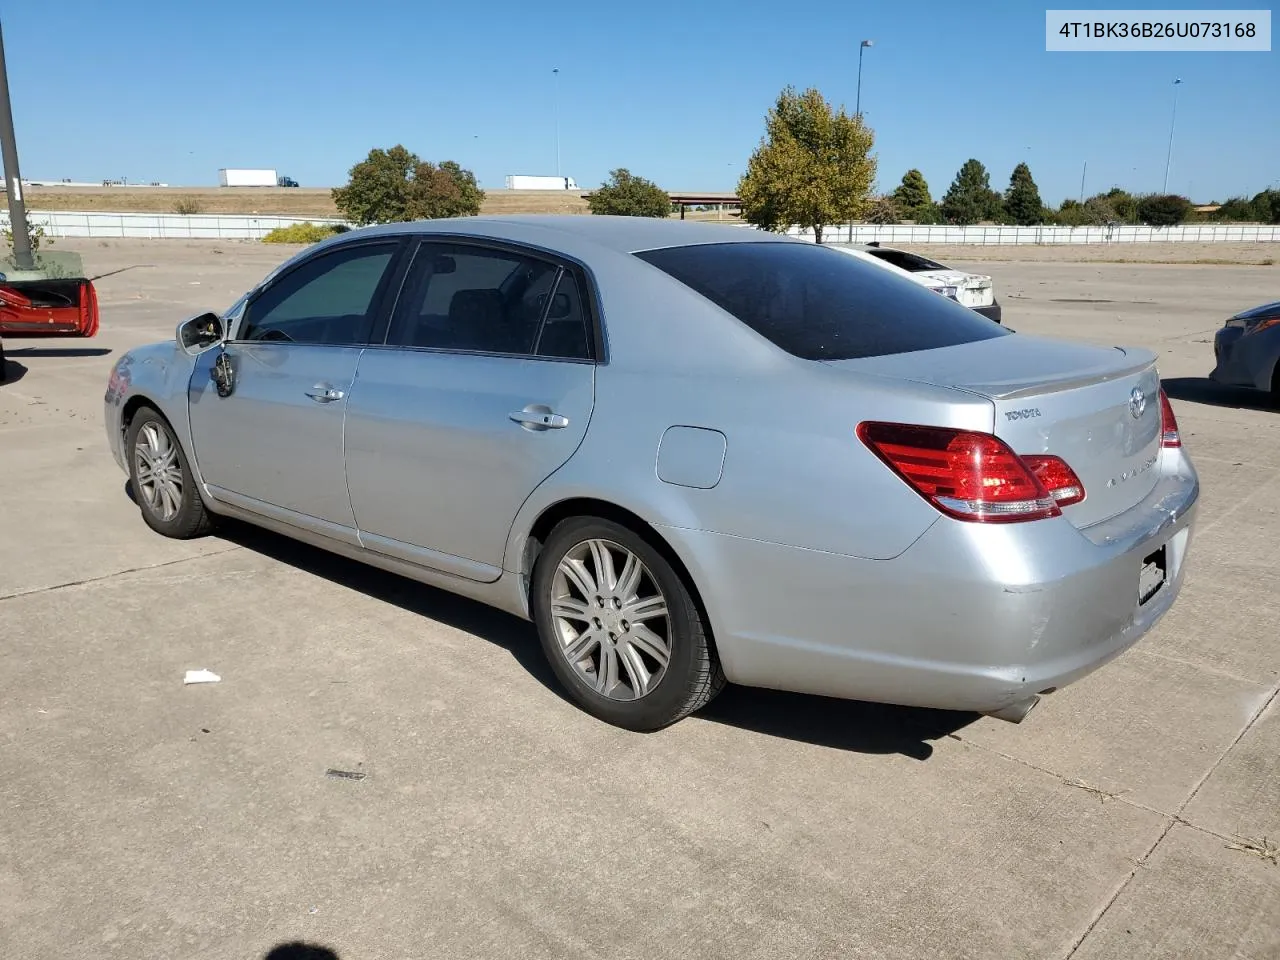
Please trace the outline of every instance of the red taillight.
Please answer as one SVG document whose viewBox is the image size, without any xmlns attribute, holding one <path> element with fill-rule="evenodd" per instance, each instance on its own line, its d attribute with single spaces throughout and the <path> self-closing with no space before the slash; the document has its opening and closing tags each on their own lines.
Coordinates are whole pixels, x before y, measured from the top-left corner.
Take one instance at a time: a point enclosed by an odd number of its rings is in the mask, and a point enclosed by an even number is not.
<svg viewBox="0 0 1280 960">
<path fill-rule="evenodd" d="M 1161 415 L 1161 446 L 1167 448 L 1179 448 L 1181 444 L 1179 429 L 1176 418 L 1165 391 L 1162 386 L 1159 391 Z"/>
<path fill-rule="evenodd" d="M 1068 464 L 1059 457 L 1051 455 L 1023 455 L 1021 458 L 1053 498 L 1059 507 L 1065 507 L 1081 502 L 1086 498 L 1083 484 Z"/>
<path fill-rule="evenodd" d="M 957 519 L 985 522 L 1013 522 L 1060 516 L 1060 505 L 1031 467 L 1002 441 L 991 434 L 948 428 L 864 421 L 856 430 L 863 443 L 913 488 L 939 510 Z"/>
<path fill-rule="evenodd" d="M 82 285 L 80 303 L 79 330 L 80 336 L 88 338 L 95 336 L 99 328 L 100 319 L 98 299 L 95 288 L 91 280 L 85 279 Z"/>
</svg>

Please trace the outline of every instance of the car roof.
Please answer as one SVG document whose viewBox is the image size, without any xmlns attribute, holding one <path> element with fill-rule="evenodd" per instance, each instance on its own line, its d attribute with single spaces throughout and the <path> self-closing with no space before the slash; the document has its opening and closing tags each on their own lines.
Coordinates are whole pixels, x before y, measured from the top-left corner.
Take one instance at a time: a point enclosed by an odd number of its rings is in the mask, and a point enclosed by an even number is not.
<svg viewBox="0 0 1280 960">
<path fill-rule="evenodd" d="M 518 241 L 539 237 L 551 247 L 570 240 L 576 246 L 584 243 L 626 253 L 684 245 L 737 242 L 807 242 L 735 224 L 685 221 L 658 218 L 576 214 L 513 214 L 509 215 L 488 215 L 415 221 L 374 226 L 357 231 L 360 235 L 439 232 Z"/>
</svg>

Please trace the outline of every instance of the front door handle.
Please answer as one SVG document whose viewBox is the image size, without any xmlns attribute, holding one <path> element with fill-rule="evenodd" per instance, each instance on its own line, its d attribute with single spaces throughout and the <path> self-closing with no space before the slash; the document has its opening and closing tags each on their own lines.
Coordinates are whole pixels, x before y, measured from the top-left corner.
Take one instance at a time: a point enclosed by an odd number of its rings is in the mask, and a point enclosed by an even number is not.
<svg viewBox="0 0 1280 960">
<path fill-rule="evenodd" d="M 319 383 L 309 390 L 305 392 L 308 397 L 319 403 L 327 403 L 342 399 L 344 395 L 344 392 L 324 383 Z"/>
<path fill-rule="evenodd" d="M 508 418 L 524 427 L 535 430 L 556 429 L 567 427 L 570 420 L 564 416 L 547 411 L 529 410 L 523 410 L 510 413 Z"/>
</svg>

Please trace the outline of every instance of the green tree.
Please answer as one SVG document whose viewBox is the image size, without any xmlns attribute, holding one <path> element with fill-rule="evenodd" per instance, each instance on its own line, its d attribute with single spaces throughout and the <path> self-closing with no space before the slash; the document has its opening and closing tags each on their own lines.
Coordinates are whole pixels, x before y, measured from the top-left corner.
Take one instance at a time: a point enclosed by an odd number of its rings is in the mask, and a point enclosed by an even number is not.
<svg viewBox="0 0 1280 960">
<path fill-rule="evenodd" d="M 1153 226 L 1171 226 L 1184 222 L 1191 211 L 1191 202 L 1185 197 L 1169 194 L 1150 194 L 1139 198 L 1137 205 L 1137 216 L 1141 223 Z"/>
<path fill-rule="evenodd" d="M 903 218 L 920 222 L 919 215 L 924 214 L 934 205 L 926 180 L 919 170 L 914 168 L 907 171 L 898 187 L 894 190 L 892 197 Z"/>
<path fill-rule="evenodd" d="M 454 161 L 443 161 L 438 166 L 428 162 L 418 163 L 409 186 L 408 219 L 430 219 L 478 215 L 485 195 L 478 185 L 474 174 Z"/>
<path fill-rule="evenodd" d="M 1043 206 L 1039 193 L 1028 166 L 1025 162 L 1020 162 L 1014 169 L 1004 199 L 1005 212 L 1013 224 L 1024 226 L 1039 224 L 1043 219 Z"/>
<path fill-rule="evenodd" d="M 1255 216 L 1260 222 L 1271 224 L 1280 224 L 1280 191 L 1269 188 L 1253 196 L 1251 203 Z"/>
<path fill-rule="evenodd" d="M 665 218 L 671 213 L 671 202 L 668 194 L 651 181 L 633 174 L 624 167 L 611 171 L 609 180 L 587 197 L 591 214 Z"/>
<path fill-rule="evenodd" d="M 941 204 L 941 215 L 946 222 L 961 225 L 975 224 L 982 220 L 997 219 L 1001 213 L 1001 196 L 991 189 L 987 170 L 978 160 L 971 158 L 964 163 L 949 188 Z"/>
<path fill-rule="evenodd" d="M 737 187 L 744 220 L 767 230 L 782 230 L 794 224 L 813 230 L 816 242 L 821 243 L 824 226 L 859 219 L 866 209 L 878 162 L 870 153 L 875 137 L 859 116 L 847 114 L 842 106 L 837 112 L 815 88 L 798 94 L 790 85 L 783 90 L 766 116 L 766 131 Z"/>
<path fill-rule="evenodd" d="M 1255 222 L 1259 219 L 1252 200 L 1246 197 L 1230 197 L 1213 213 L 1213 219 L 1222 222 Z"/>
<path fill-rule="evenodd" d="M 386 150 L 376 148 L 349 170 L 349 184 L 331 191 L 335 204 L 347 219 L 362 225 L 478 214 L 485 195 L 477 184 L 473 173 L 453 161 L 445 161 L 437 165 L 424 161 L 400 144 Z"/>
<path fill-rule="evenodd" d="M 1097 195 L 1094 199 L 1105 200 L 1115 214 L 1114 219 L 1127 224 L 1133 224 L 1137 222 L 1137 199 L 1130 193 L 1118 187 L 1114 187 L 1105 193 Z"/>
</svg>

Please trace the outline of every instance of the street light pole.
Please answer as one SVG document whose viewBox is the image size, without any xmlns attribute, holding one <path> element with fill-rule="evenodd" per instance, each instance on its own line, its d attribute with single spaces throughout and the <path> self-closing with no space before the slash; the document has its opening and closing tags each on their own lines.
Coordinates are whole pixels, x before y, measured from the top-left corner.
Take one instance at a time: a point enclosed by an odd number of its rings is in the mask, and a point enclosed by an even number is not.
<svg viewBox="0 0 1280 960">
<path fill-rule="evenodd" d="M 19 270 L 34 270 L 34 260 L 27 225 L 25 206 L 22 195 L 21 179 L 11 106 L 4 49 L 2 27 L 0 27 L 0 152 L 2 156 L 13 240 L 14 264 Z"/>
<path fill-rule="evenodd" d="M 1181 78 L 1177 78 L 1173 81 L 1174 93 L 1172 114 L 1165 175 L 1164 180 L 1163 192 L 1167 193 L 1173 143 L 1176 120 L 1176 110 L 1178 87 L 1182 82 Z"/>
<path fill-rule="evenodd" d="M 556 160 L 556 175 L 561 176 L 560 129 L 559 106 L 559 68 L 553 68 L 554 86 L 554 104 L 555 126 Z"/>
<path fill-rule="evenodd" d="M 859 54 L 856 105 L 855 111 L 858 116 L 861 117 L 860 100 L 860 95 L 862 72 L 863 51 L 867 48 L 873 46 L 873 41 L 869 40 L 862 40 L 859 49 Z"/>
</svg>

